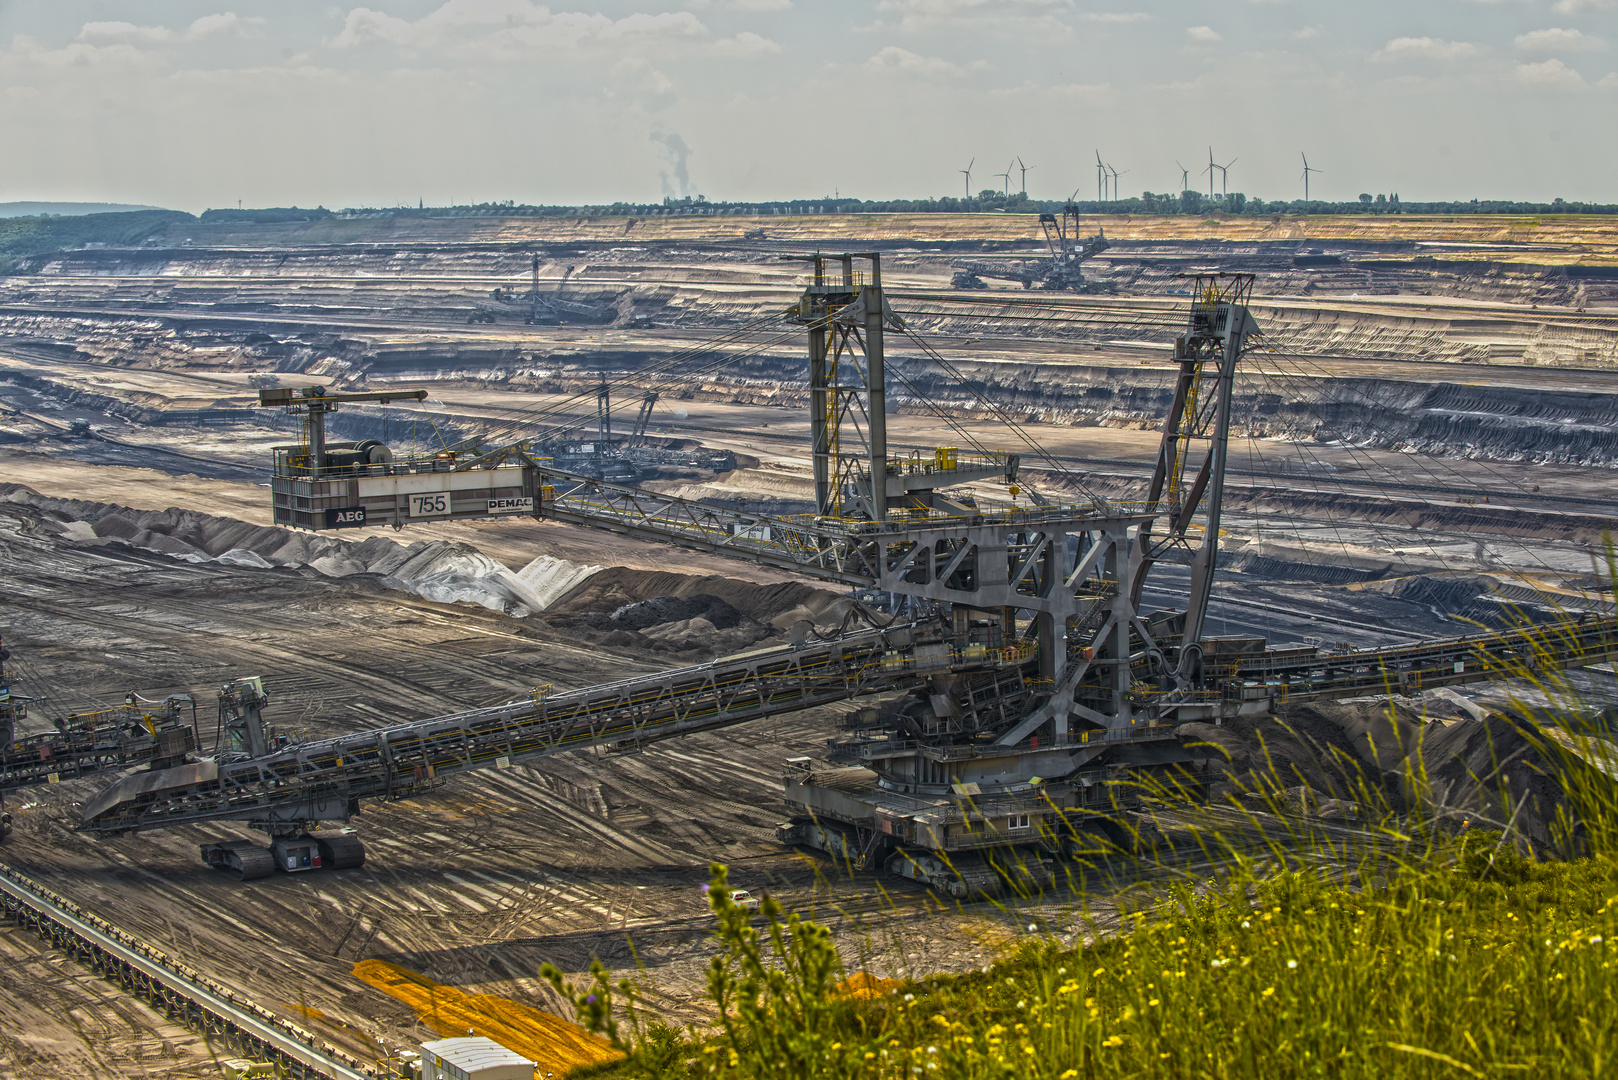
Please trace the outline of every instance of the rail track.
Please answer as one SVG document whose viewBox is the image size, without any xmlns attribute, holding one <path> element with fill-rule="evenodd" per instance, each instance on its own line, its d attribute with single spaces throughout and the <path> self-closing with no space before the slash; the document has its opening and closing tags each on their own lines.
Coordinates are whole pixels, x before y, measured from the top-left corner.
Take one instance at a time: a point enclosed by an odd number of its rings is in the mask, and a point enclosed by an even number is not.
<svg viewBox="0 0 1618 1080">
<path fill-rule="evenodd" d="M 313 1033 L 290 1023 L 235 991 L 221 985 L 6 866 L 0 864 L 0 914 L 13 926 L 33 932 L 56 950 L 85 965 L 122 990 L 141 999 L 168 1018 L 196 1030 L 213 1046 L 215 1042 L 228 1050 L 229 1054 L 276 1062 L 284 1076 L 298 1080 L 367 1080 L 378 1075 L 377 1069 L 328 1044 L 321 1044 Z"/>
</svg>

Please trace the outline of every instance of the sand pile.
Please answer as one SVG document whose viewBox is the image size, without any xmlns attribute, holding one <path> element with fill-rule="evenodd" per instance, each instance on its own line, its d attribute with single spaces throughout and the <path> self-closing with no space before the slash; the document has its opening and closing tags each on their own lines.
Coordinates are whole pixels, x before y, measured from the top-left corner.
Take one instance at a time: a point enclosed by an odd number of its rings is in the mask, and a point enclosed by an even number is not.
<svg viewBox="0 0 1618 1080">
<path fill-rule="evenodd" d="M 519 618 L 541 612 L 602 568 L 542 555 L 517 572 L 469 545 L 444 541 L 419 541 L 406 545 L 379 535 L 355 542 L 184 510 L 138 511 L 114 504 L 45 498 L 24 485 L 0 485 L 0 500 L 32 506 L 63 541 L 80 545 L 123 544 L 193 563 L 214 563 L 246 569 L 307 569 L 333 579 L 371 574 L 383 585 L 441 603 L 469 602 Z"/>
</svg>

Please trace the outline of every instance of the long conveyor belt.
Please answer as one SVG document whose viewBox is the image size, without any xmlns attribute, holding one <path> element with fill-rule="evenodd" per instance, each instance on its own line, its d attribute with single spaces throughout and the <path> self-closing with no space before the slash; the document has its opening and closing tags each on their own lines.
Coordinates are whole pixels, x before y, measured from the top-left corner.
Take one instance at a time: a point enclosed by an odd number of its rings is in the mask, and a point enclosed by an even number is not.
<svg viewBox="0 0 1618 1080">
<path fill-rule="evenodd" d="M 1527 671 L 1543 672 L 1618 661 L 1618 617 L 1582 618 L 1378 649 L 1326 654 L 1314 648 L 1275 649 L 1239 659 L 1227 669 L 1214 673 L 1230 697 L 1259 687 L 1262 696 L 1276 702 L 1396 692 L 1410 694 L 1438 687 L 1511 677 Z"/>
<path fill-rule="evenodd" d="M 405 797 L 452 773 L 508 765 L 587 746 L 630 751 L 655 741 L 911 685 L 925 669 L 1020 665 L 1028 656 L 1014 647 L 965 664 L 946 646 L 917 650 L 922 623 L 860 632 L 826 643 L 784 647 L 562 693 L 536 694 L 525 700 L 297 746 L 261 758 L 223 763 L 208 761 L 132 775 L 109 787 L 84 808 L 87 829 L 121 833 L 203 820 L 237 820 L 265 824 L 344 819 L 352 813 L 356 799 Z M 1269 707 L 1288 700 L 1427 688 L 1488 678 L 1515 661 L 1543 671 L 1611 661 L 1618 652 L 1618 620 L 1606 618 L 1481 634 L 1395 649 L 1330 655 L 1307 648 L 1249 657 L 1216 674 L 1220 686 L 1207 694 L 1235 705 Z"/>
<path fill-rule="evenodd" d="M 568 692 L 531 694 L 529 699 L 291 747 L 265 756 L 232 762 L 206 761 L 130 775 L 108 787 L 84 808 L 85 828 L 102 832 L 128 832 L 205 820 L 235 820 L 264 824 L 346 819 L 358 798 L 402 798 L 442 777 L 467 770 L 497 768 L 559 752 L 591 747 L 628 751 L 658 740 L 834 702 L 877 690 L 899 688 L 916 678 L 916 625 L 858 632 L 831 642 L 783 647 Z M 1003 662 L 1016 665 L 1027 658 L 1015 648 L 1006 651 Z"/>
</svg>

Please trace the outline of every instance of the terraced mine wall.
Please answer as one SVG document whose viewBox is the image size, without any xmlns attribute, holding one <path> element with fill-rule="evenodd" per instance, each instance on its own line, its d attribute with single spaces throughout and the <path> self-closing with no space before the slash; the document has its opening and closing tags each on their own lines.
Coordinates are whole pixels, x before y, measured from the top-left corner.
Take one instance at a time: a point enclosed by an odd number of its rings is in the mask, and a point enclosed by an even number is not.
<svg viewBox="0 0 1618 1080">
<path fill-rule="evenodd" d="M 1610 467 L 1618 464 L 1618 400 L 1603 392 L 1536 389 L 1522 386 L 1471 386 L 1445 381 L 1279 375 L 1239 375 L 1233 403 L 1237 436 L 1317 442 L 1346 442 L 1358 447 L 1512 462 Z M 1023 422 L 1087 427 L 1156 428 L 1172 401 L 1173 373 L 1164 366 L 1010 364 L 955 362 L 977 390 Z M 584 393 L 604 379 L 620 379 L 660 357 L 656 352 L 612 351 L 549 354 L 542 364 L 530 362 L 504 367 L 460 367 L 440 356 L 428 367 L 413 358 L 393 357 L 359 365 L 358 376 L 397 381 L 477 382 L 545 394 Z M 692 380 L 667 398 L 808 409 L 808 394 L 797 357 L 770 355 L 740 361 L 725 375 Z M 890 408 L 897 412 L 944 414 L 963 419 L 991 418 L 975 394 L 925 361 L 890 356 L 889 369 L 906 382 L 889 390 Z"/>
<path fill-rule="evenodd" d="M 1289 375 L 1267 371 L 1239 376 L 1234 405 L 1238 436 L 1349 443 L 1354 446 L 1496 461 L 1610 467 L 1618 464 L 1618 401 L 1607 393 L 1512 386 L 1476 386 L 1441 380 L 1431 371 L 1429 380 L 1324 376 L 1325 365 L 1313 361 L 1288 365 Z M 1025 422 L 1091 427 L 1155 427 L 1172 400 L 1172 372 L 1160 365 L 955 362 L 979 392 Z M 380 348 L 365 351 L 341 365 L 348 382 L 480 384 L 539 395 L 586 392 L 605 379 L 618 380 L 667 355 L 652 349 L 555 350 L 541 357 L 509 348 Z M 809 399 L 798 356 L 784 347 L 740 359 L 723 373 L 692 380 L 665 397 L 806 409 Z M 18 385 L 136 423 L 246 422 L 295 431 L 295 423 L 276 412 L 241 413 L 242 399 L 217 401 L 208 408 L 176 411 L 169 403 L 132 401 L 47 377 L 17 372 L 6 377 Z M 493 425 L 479 418 L 434 412 L 432 424 L 406 410 L 349 409 L 332 416 L 329 429 L 341 438 L 395 441 L 418 436 L 424 446 L 467 438 Z M 906 384 L 890 389 L 890 405 L 898 412 L 937 412 L 965 419 L 987 416 L 977 396 L 927 362 L 899 355 L 890 358 L 890 367 Z M 333 375 L 331 357 L 309 357 L 300 372 L 296 361 L 253 360 L 256 346 L 242 345 L 244 362 L 264 371 L 315 380 Z M 1272 369 L 1260 356 L 1254 366 Z"/>
</svg>

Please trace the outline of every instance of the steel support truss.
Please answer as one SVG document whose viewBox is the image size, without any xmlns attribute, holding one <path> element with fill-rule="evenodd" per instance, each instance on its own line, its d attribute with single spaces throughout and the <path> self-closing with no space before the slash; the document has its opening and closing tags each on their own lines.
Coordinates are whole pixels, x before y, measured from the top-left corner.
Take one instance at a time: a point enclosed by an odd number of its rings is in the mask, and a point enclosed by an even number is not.
<svg viewBox="0 0 1618 1080">
<path fill-rule="evenodd" d="M 902 539 L 885 545 L 879 589 L 928 601 L 1026 613 L 1031 617 L 1031 635 L 1037 643 L 1040 682 L 1046 701 L 997 739 L 1000 744 L 1015 745 L 1049 722 L 1056 742 L 1068 742 L 1070 717 L 1080 718 L 1085 729 L 1130 730 L 1140 722 L 1132 701 L 1133 671 L 1153 641 L 1123 586 L 1131 545 L 1130 530 L 1151 520 L 1142 514 L 1104 509 L 1086 514 L 1046 515 L 1038 522 L 976 521 L 970 518 L 911 525 Z"/>
<path fill-rule="evenodd" d="M 1187 606 L 1173 635 L 1183 644 L 1174 649 L 1173 687 L 1186 692 L 1201 684 L 1201 642 L 1216 566 L 1235 371 L 1248 338 L 1259 330 L 1246 305 L 1253 282 L 1252 275 L 1195 275 L 1189 329 L 1176 340 L 1174 356 L 1180 367 L 1174 396 L 1165 424 L 1147 502 L 1150 516 L 1139 529 L 1130 565 L 1128 595 L 1138 604 L 1152 564 L 1174 553 L 1190 562 L 1191 576 Z M 1154 517 L 1167 517 L 1162 537 L 1153 537 Z"/>
</svg>

